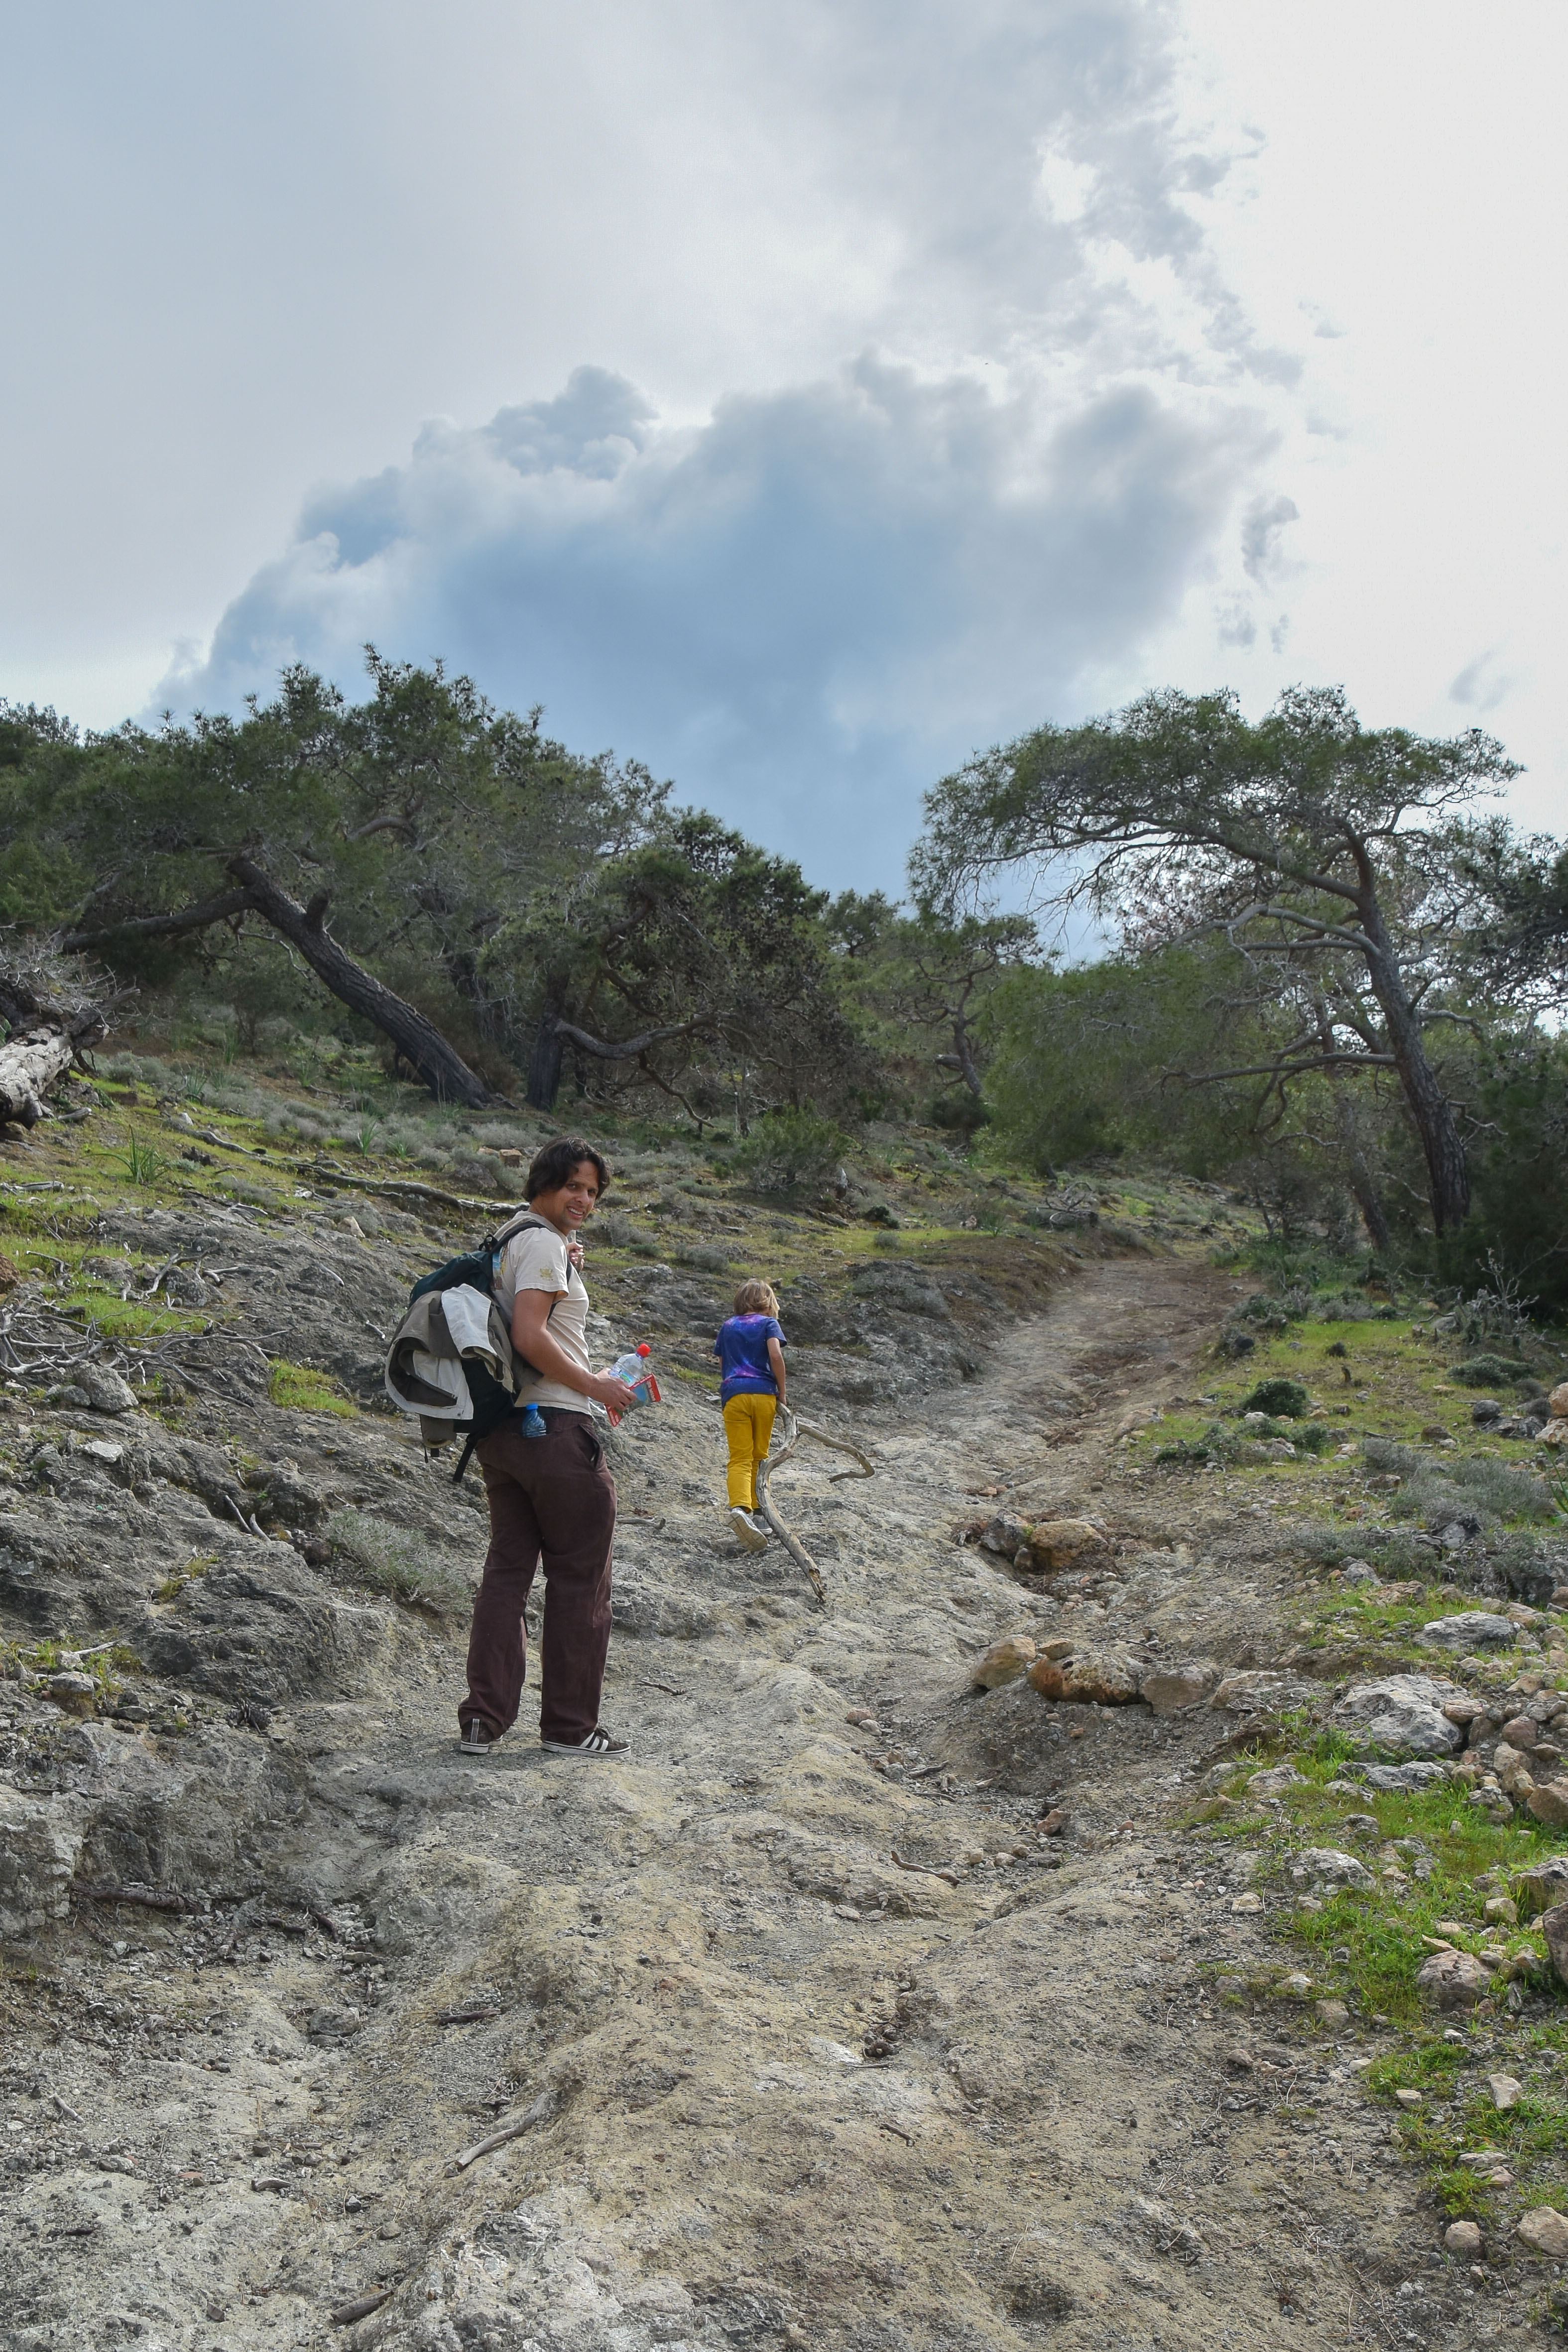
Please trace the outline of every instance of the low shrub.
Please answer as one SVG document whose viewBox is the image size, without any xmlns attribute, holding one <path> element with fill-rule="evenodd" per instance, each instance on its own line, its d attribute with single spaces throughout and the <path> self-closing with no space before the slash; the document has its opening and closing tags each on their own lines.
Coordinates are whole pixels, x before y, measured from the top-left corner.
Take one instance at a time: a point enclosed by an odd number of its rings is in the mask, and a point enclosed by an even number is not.
<svg viewBox="0 0 1568 2352">
<path fill-rule="evenodd" d="M 1481 1354 L 1468 1360 L 1453 1368 L 1449 1376 L 1455 1382 L 1479 1389 L 1490 1388 L 1530 1377 L 1531 1366 L 1523 1360 L 1494 1354 Z"/>
<path fill-rule="evenodd" d="M 733 1163 L 747 1175 L 759 1191 L 786 1192 L 816 1189 L 833 1181 L 843 1161 L 847 1140 L 838 1126 L 807 1110 L 781 1110 L 767 1114 L 735 1148 Z"/>
<path fill-rule="evenodd" d="M 442 1613 L 466 1609 L 471 1601 L 470 1588 L 447 1568 L 433 1559 L 421 1538 L 356 1509 L 342 1509 L 331 1515 L 325 1528 L 340 1558 L 346 1561 L 359 1581 L 392 1598 Z"/>
<path fill-rule="evenodd" d="M 1310 1411 L 1310 1398 L 1304 1385 L 1289 1378 L 1276 1377 L 1259 1381 L 1237 1409 L 1238 1412 L 1263 1412 L 1271 1417 L 1303 1418 Z"/>
</svg>

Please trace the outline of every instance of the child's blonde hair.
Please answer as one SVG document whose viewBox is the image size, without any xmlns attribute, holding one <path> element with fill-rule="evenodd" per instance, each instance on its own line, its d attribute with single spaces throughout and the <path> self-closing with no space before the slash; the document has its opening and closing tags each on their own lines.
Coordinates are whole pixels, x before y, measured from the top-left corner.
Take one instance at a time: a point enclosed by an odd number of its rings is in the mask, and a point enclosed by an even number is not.
<svg viewBox="0 0 1568 2352">
<path fill-rule="evenodd" d="M 741 1284 L 734 1296 L 734 1310 L 737 1315 L 762 1313 L 778 1317 L 778 1300 L 773 1288 L 763 1281 L 752 1279 Z"/>
</svg>

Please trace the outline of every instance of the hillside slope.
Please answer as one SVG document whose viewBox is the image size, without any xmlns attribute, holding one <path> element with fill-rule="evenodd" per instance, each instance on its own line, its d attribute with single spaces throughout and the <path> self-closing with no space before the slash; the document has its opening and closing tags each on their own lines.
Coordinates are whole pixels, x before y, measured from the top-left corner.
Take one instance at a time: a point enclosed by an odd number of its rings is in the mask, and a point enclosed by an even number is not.
<svg viewBox="0 0 1568 2352">
<path fill-rule="evenodd" d="M 7 1148 L 12 1373 L 0 1437 L 0 1617 L 12 1677 L 0 1686 L 0 1924 L 5 1937 L 7 2352 L 82 2342 L 189 2348 L 355 2344 L 619 2352 L 660 2346 L 991 2347 L 1360 2341 L 1398 2287 L 1428 2343 L 1469 2341 L 1470 2317 L 1352 2061 L 1353 2031 L 1289 2023 L 1268 1998 L 1271 1921 L 1246 1895 L 1258 1856 L 1207 1843 L 1192 1812 L 1234 1717 L 1051 1701 L 1020 1679 L 977 1690 L 975 1659 L 1008 1634 L 1216 1684 L 1280 1655 L 1290 1547 L 1258 1501 L 1152 1484 L 1124 1434 L 1193 1389 L 1235 1285 L 1142 1224 L 1108 1244 L 1082 1208 L 1057 1230 L 921 1226 L 894 1186 L 896 1226 L 824 1223 L 691 1173 L 688 1262 L 638 1253 L 637 1226 L 590 1260 L 601 1345 L 651 1339 L 669 1399 L 613 1440 L 622 1509 L 606 1719 L 635 1744 L 614 1767 L 543 1757 L 525 1719 L 493 1760 L 454 1753 L 466 1599 L 484 1546 L 481 1502 L 385 1415 L 354 1407 L 406 1283 L 463 1232 L 463 1213 L 329 1184 L 230 1120 L 221 1131 L 270 1153 L 249 1199 L 218 1199 L 199 1160 L 151 1183 L 115 1182 L 95 1127 Z M 778 1477 L 778 1500 L 824 1572 L 826 1611 L 776 1544 L 759 1559 L 733 1548 L 721 1512 L 722 1438 L 705 1354 L 730 1270 L 778 1267 L 801 1404 L 870 1449 L 875 1479 L 833 1484 L 840 1457 L 808 1449 Z M 991 1517 L 1098 1523 L 1069 1571 L 1041 1575 L 973 1540 Z M 118 1360 L 143 1383 L 130 1396 L 104 1373 L 119 1304 Z"/>
</svg>

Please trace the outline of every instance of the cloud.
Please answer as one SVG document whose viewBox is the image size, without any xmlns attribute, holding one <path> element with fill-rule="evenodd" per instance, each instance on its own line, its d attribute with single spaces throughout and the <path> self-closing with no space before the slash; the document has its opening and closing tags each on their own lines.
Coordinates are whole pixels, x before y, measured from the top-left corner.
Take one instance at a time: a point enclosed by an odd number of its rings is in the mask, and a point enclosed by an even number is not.
<svg viewBox="0 0 1568 2352">
<path fill-rule="evenodd" d="M 1490 712 L 1504 701 L 1517 683 L 1514 677 L 1497 669 L 1499 649 L 1493 646 L 1474 656 L 1454 678 L 1448 689 L 1449 699 L 1462 707 L 1472 708 L 1481 713 Z"/>
<path fill-rule="evenodd" d="M 1173 612 L 1257 459 L 1265 429 L 1247 407 L 1128 382 L 1065 404 L 1029 369 L 1001 383 L 968 371 L 931 377 L 872 353 L 811 384 L 723 398 L 700 425 L 667 425 L 625 377 L 582 366 L 555 398 L 506 407 L 479 427 L 426 425 L 405 465 L 311 496 L 291 547 L 259 571 L 223 616 L 203 665 L 165 680 L 162 700 L 226 708 L 295 659 L 352 682 L 367 640 L 393 657 L 447 656 L 500 701 L 545 704 L 548 727 L 576 747 L 636 753 L 698 800 L 833 882 L 897 883 L 921 786 L 978 743 L 1041 719 Z"/>
<path fill-rule="evenodd" d="M 1251 503 L 1244 519 L 1242 530 L 1242 562 L 1247 575 L 1261 586 L 1268 586 L 1279 578 L 1286 568 L 1280 541 L 1287 525 L 1300 519 L 1300 510 L 1289 497 L 1278 496 L 1271 499 L 1259 498 Z"/>
</svg>

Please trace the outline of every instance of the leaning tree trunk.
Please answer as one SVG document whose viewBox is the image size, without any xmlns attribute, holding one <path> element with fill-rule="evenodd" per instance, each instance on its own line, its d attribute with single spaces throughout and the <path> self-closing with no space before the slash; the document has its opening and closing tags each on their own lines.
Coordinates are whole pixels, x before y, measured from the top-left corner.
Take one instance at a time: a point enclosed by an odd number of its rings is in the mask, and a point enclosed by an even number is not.
<svg viewBox="0 0 1568 2352">
<path fill-rule="evenodd" d="M 1361 1213 L 1373 1249 L 1386 1255 L 1393 1248 L 1393 1234 L 1374 1174 L 1365 1154 L 1356 1114 L 1342 1082 L 1331 1080 L 1337 1125 L 1345 1159 L 1347 1181 Z"/>
<path fill-rule="evenodd" d="M 559 1005 L 547 1001 L 535 1031 L 527 1071 L 525 1100 L 529 1108 L 548 1112 L 555 1108 L 561 1083 L 563 1056 L 563 1040 Z"/>
<path fill-rule="evenodd" d="M 76 1044 L 69 1034 L 55 1029 L 40 1028 L 9 1037 L 0 1048 L 0 1124 L 16 1124 L 29 1128 L 47 1114 L 43 1097 L 67 1075 L 76 1055 Z"/>
<path fill-rule="evenodd" d="M 454 1100 L 478 1109 L 495 1100 L 489 1089 L 427 1019 L 363 969 L 324 929 L 325 893 L 302 908 L 278 887 L 252 859 L 239 855 L 226 860 L 226 870 L 244 885 L 251 906 L 295 947 L 331 992 L 392 1041 L 439 1100 Z"/>
<path fill-rule="evenodd" d="M 1360 908 L 1368 940 L 1367 969 L 1373 990 L 1384 1017 L 1388 1044 L 1406 1101 L 1421 1141 L 1428 1171 L 1428 1189 L 1435 1227 L 1439 1234 L 1463 1223 L 1470 1210 L 1470 1193 L 1464 1146 L 1450 1105 L 1426 1055 L 1419 1017 L 1404 987 L 1396 958 L 1375 901 Z"/>
</svg>

